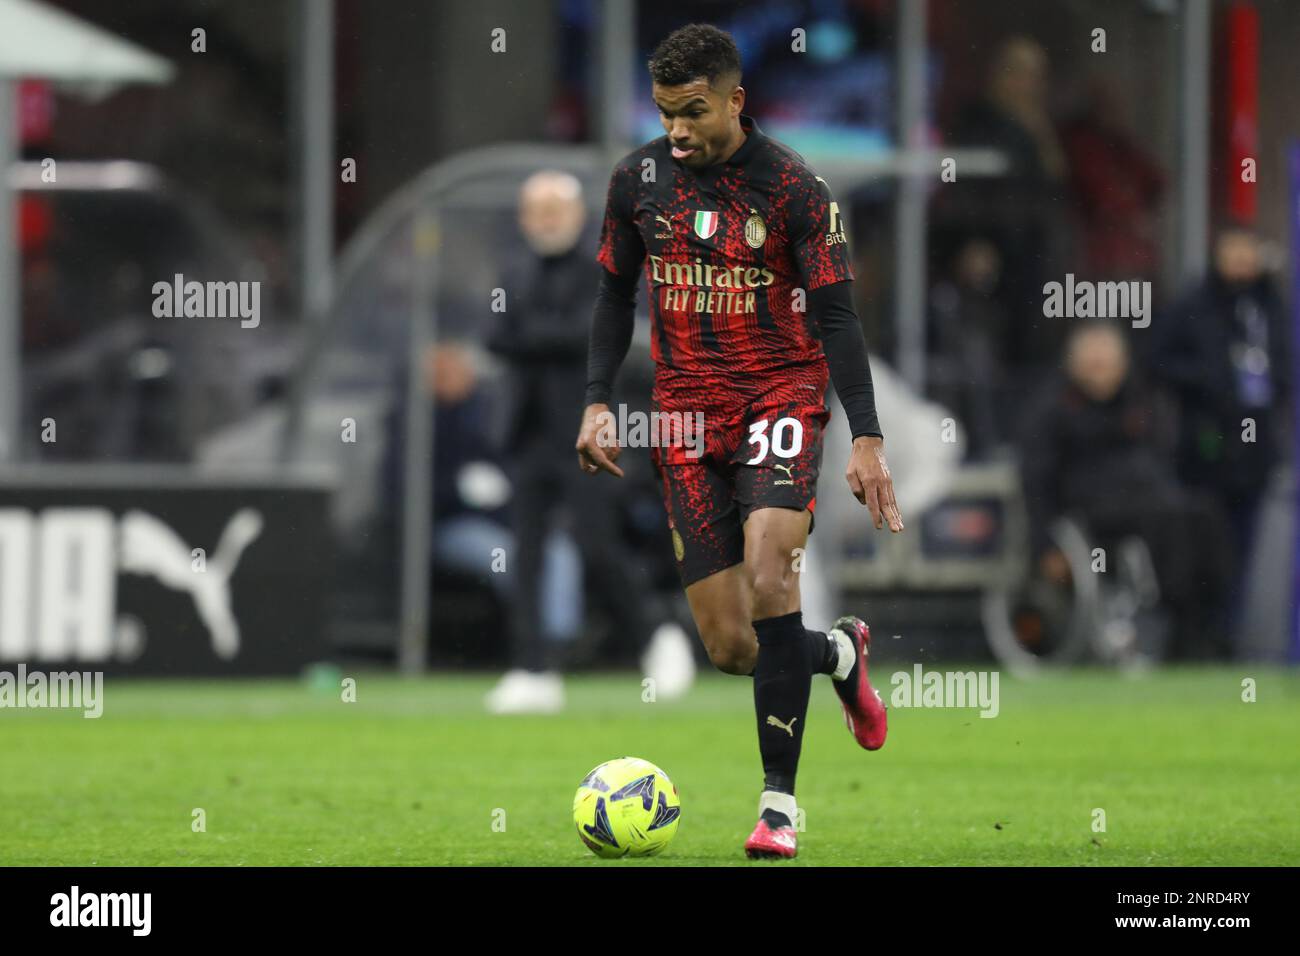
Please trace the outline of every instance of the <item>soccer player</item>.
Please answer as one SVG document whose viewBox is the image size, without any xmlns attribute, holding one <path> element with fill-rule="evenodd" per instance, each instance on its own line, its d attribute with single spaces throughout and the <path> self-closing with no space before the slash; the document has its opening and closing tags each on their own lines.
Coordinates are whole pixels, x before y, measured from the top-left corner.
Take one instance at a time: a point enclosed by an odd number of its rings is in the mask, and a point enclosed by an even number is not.
<svg viewBox="0 0 1300 956">
<path fill-rule="evenodd" d="M 730 35 L 712 26 L 695 24 L 677 29 L 658 46 L 649 62 L 653 92 L 666 133 L 622 158 L 611 176 L 598 258 L 604 268 L 590 335 L 586 404 L 576 445 L 581 469 L 621 476 L 618 441 L 610 436 L 608 397 L 632 336 L 638 272 L 644 271 L 650 296 L 655 411 L 681 413 L 686 423 L 703 414 L 704 439 L 652 447 L 651 454 L 663 491 L 675 556 L 693 617 L 713 664 L 725 673 L 752 676 L 760 751 L 765 775 L 757 825 L 744 846 L 749 857 L 795 857 L 795 780 L 813 674 L 830 674 L 854 739 L 867 750 L 879 749 L 886 737 L 885 705 L 868 681 L 869 630 L 857 616 L 840 617 L 828 634 L 803 628 L 798 575 L 815 508 L 828 375 L 852 425 L 853 447 L 846 478 L 856 498 L 870 510 L 876 529 L 904 530 L 883 449 L 863 335 L 850 301 L 851 270 L 843 221 L 826 185 L 790 147 L 765 136 L 744 109 L 740 55 Z"/>
</svg>

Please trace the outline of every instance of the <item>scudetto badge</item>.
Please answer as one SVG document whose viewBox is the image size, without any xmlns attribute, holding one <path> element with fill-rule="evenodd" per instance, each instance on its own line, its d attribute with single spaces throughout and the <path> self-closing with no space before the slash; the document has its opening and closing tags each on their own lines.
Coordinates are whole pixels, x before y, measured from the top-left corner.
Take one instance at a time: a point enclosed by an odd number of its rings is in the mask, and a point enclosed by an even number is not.
<svg viewBox="0 0 1300 956">
<path fill-rule="evenodd" d="M 764 220 L 755 212 L 746 222 L 744 234 L 747 244 L 756 249 L 761 248 L 765 243 L 767 236 L 767 232 Z"/>
</svg>

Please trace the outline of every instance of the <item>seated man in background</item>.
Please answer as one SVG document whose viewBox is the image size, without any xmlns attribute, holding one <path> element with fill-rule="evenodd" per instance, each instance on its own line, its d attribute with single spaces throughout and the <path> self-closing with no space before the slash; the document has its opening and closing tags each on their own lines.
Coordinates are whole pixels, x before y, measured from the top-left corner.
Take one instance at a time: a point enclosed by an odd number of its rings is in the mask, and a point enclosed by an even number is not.
<svg viewBox="0 0 1300 956">
<path fill-rule="evenodd" d="M 433 518 L 432 557 L 435 568 L 451 569 L 480 578 L 492 587 L 503 607 L 509 607 L 517 587 L 510 562 L 497 574 L 493 557 L 497 548 L 512 553 L 515 541 L 508 525 L 507 504 L 511 491 L 498 450 L 481 438 L 489 432 L 492 409 L 489 391 L 476 372 L 472 352 L 464 345 L 451 343 L 431 346 L 424 356 L 425 385 L 434 400 Z M 553 529 L 546 539 L 540 584 L 541 638 L 551 643 L 574 640 L 581 626 L 584 595 L 580 555 L 570 535 Z"/>
<path fill-rule="evenodd" d="M 1228 656 L 1229 645 L 1224 614 L 1230 544 L 1222 515 L 1209 501 L 1184 492 L 1175 479 L 1173 458 L 1174 424 L 1163 398 L 1132 376 L 1127 344 L 1118 326 L 1104 320 L 1077 324 L 1067 342 L 1064 375 L 1050 383 L 1031 408 L 1021 444 L 1022 477 L 1030 519 L 1033 561 L 1045 578 L 1067 584 L 1071 571 L 1062 554 L 1050 542 L 1048 527 L 1052 520 L 1064 514 L 1082 521 L 1093 545 L 1110 550 L 1127 537 L 1140 537 L 1150 551 L 1164 606 L 1171 613 L 1173 632 L 1171 657 Z"/>
</svg>

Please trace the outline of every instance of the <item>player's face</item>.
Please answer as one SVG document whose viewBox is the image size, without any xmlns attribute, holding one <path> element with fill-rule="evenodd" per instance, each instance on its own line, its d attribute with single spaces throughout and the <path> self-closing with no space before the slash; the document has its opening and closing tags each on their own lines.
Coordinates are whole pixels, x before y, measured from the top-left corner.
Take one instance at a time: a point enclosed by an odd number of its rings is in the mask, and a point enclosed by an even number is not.
<svg viewBox="0 0 1300 956">
<path fill-rule="evenodd" d="M 704 77 L 689 83 L 673 86 L 652 85 L 652 95 L 660 113 L 660 119 L 669 138 L 673 156 L 688 167 L 701 168 L 722 160 L 724 151 L 731 139 L 733 125 L 743 105 L 743 89 L 735 86 L 727 95 L 712 89 Z"/>
</svg>

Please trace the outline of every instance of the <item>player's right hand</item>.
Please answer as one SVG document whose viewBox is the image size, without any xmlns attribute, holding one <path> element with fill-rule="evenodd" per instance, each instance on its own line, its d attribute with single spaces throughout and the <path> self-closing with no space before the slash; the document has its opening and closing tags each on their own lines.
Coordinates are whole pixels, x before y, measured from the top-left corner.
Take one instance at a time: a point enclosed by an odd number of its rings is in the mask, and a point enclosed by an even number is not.
<svg viewBox="0 0 1300 956">
<path fill-rule="evenodd" d="M 580 468 L 590 475 L 602 470 L 623 478 L 623 470 L 617 466 L 616 461 L 621 452 L 615 431 L 612 427 L 612 416 L 606 404 L 591 404 L 585 409 L 576 446 Z"/>
</svg>

